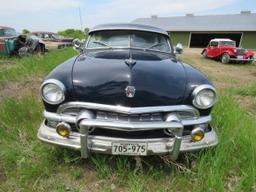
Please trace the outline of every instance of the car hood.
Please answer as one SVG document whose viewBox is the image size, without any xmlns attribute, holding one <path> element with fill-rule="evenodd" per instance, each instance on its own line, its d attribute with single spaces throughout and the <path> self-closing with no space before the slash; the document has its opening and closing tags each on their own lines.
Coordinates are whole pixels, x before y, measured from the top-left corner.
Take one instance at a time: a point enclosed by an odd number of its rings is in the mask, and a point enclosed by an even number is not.
<svg viewBox="0 0 256 192">
<path fill-rule="evenodd" d="M 101 51 L 96 53 L 79 56 L 73 66 L 73 98 L 77 101 L 100 103 L 112 105 L 118 105 L 134 107 L 150 106 L 171 105 L 181 104 L 184 98 L 187 78 L 183 65 L 172 58 L 149 52 L 143 52 L 135 51 L 132 53 L 134 62 L 131 68 L 127 63 L 127 59 L 132 52 L 127 51 Z M 134 86 L 136 90 L 134 97 L 130 98 L 126 96 L 126 90 L 127 86 Z"/>
</svg>

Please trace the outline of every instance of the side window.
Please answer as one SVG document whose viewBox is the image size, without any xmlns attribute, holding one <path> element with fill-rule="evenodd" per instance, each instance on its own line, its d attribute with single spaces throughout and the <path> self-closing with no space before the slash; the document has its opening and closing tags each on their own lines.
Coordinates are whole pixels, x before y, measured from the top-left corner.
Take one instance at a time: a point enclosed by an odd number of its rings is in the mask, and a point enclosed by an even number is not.
<svg viewBox="0 0 256 192">
<path fill-rule="evenodd" d="M 217 47 L 218 46 L 218 42 L 214 41 L 211 41 L 210 44 L 210 46 L 213 46 Z"/>
<path fill-rule="evenodd" d="M 49 35 L 48 34 L 44 34 L 44 37 L 45 39 L 49 39 Z"/>
</svg>

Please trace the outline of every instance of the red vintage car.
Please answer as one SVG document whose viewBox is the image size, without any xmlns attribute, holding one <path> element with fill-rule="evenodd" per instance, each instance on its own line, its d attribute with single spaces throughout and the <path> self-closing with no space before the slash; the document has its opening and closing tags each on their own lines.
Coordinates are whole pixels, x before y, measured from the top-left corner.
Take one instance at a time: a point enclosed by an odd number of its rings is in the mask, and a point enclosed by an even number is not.
<svg viewBox="0 0 256 192">
<path fill-rule="evenodd" d="M 203 50 L 201 54 L 206 58 L 220 59 L 222 63 L 228 63 L 232 61 L 241 62 L 247 62 L 252 63 L 254 60 L 254 55 L 253 51 L 244 49 L 245 48 L 240 48 L 236 47 L 236 42 L 230 39 L 226 39 L 222 38 L 223 39 L 212 39 L 207 47 Z"/>
</svg>

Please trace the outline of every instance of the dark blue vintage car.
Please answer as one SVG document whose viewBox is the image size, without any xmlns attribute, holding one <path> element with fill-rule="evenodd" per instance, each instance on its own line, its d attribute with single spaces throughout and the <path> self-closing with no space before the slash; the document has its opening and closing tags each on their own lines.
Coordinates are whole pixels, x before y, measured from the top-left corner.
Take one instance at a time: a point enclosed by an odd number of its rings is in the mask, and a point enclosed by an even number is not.
<svg viewBox="0 0 256 192">
<path fill-rule="evenodd" d="M 211 118 L 210 112 L 216 100 L 216 93 L 212 84 L 204 75 L 189 65 L 177 60 L 175 55 L 183 50 L 180 44 L 174 50 L 167 32 L 161 29 L 149 26 L 133 24 L 111 24 L 96 26 L 89 31 L 89 39 L 84 43 L 74 40 L 74 46 L 80 51 L 79 55 L 68 60 L 54 69 L 44 80 L 41 86 L 41 94 L 45 107 L 44 120 L 38 132 L 38 138 L 47 143 L 80 150 L 82 158 L 87 158 L 90 153 L 103 153 L 117 155 L 130 155 L 139 156 L 169 154 L 171 159 L 176 160 L 180 152 L 192 151 L 217 145 L 218 141 L 216 133 L 210 124 Z"/>
</svg>

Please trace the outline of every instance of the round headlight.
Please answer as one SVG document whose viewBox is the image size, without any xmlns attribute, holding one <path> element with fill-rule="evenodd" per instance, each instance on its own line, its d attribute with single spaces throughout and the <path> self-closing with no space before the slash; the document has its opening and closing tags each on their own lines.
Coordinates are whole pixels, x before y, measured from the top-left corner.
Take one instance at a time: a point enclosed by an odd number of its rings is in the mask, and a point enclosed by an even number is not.
<svg viewBox="0 0 256 192">
<path fill-rule="evenodd" d="M 60 81 L 53 79 L 49 79 L 42 84 L 41 89 L 41 94 L 44 101 L 50 104 L 59 104 L 65 100 L 65 86 Z"/>
<path fill-rule="evenodd" d="M 211 107 L 215 104 L 216 100 L 216 92 L 214 88 L 210 85 L 201 85 L 197 87 L 196 87 L 193 92 L 192 94 L 193 96 L 193 105 L 198 108 L 201 109 L 206 109 Z"/>
</svg>

